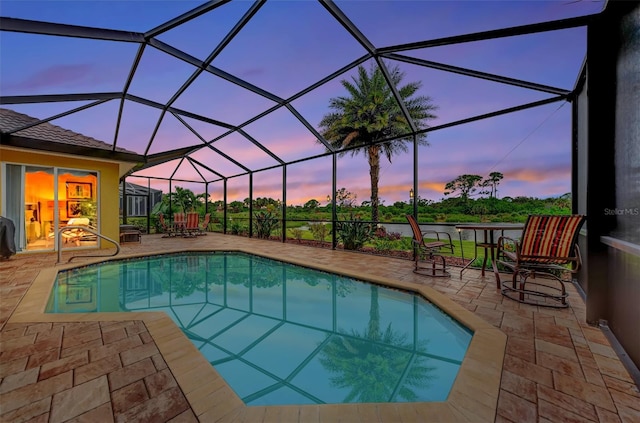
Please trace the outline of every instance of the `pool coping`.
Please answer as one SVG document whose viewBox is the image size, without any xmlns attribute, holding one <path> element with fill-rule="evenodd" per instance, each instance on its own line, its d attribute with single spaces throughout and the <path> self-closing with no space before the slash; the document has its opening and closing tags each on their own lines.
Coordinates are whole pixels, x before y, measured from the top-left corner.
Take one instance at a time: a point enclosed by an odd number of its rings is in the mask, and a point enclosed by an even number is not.
<svg viewBox="0 0 640 423">
<path fill-rule="evenodd" d="M 250 422 L 266 420 L 295 421 L 336 421 L 340 419 L 352 420 L 389 422 L 421 420 L 425 421 L 466 422 L 495 421 L 507 338 L 506 334 L 431 287 L 380 277 L 360 272 L 337 270 L 325 265 L 309 264 L 280 255 L 275 251 L 267 254 L 263 251 L 255 251 L 249 248 L 211 248 L 180 250 L 166 250 L 161 254 L 222 251 L 248 253 L 404 290 L 418 293 L 474 332 L 473 336 L 447 400 L 439 402 L 298 405 L 282 406 L 246 406 L 194 345 L 164 312 L 125 312 L 56 314 L 44 312 L 56 275 L 60 271 L 107 261 L 127 259 L 159 254 L 130 254 L 86 260 L 81 263 L 66 264 L 51 268 L 42 269 L 8 321 L 17 323 L 48 322 L 128 321 L 139 320 L 144 322 L 157 347 L 186 397 L 194 413 L 202 421 L 227 421 Z"/>
</svg>

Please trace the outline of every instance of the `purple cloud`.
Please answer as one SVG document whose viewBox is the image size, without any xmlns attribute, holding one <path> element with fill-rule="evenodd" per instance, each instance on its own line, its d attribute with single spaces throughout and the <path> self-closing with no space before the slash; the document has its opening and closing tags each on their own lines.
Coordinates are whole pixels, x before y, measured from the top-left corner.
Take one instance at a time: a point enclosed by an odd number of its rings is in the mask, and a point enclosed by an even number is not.
<svg viewBox="0 0 640 423">
<path fill-rule="evenodd" d="M 77 64 L 69 65 L 61 64 L 59 65 L 53 65 L 29 75 L 21 81 L 14 84 L 10 84 L 8 88 L 24 90 L 30 90 L 51 87 L 62 87 L 74 84 L 74 85 L 81 81 L 88 82 L 92 80 L 94 75 L 98 74 L 95 70 L 95 66 L 88 64 Z"/>
</svg>

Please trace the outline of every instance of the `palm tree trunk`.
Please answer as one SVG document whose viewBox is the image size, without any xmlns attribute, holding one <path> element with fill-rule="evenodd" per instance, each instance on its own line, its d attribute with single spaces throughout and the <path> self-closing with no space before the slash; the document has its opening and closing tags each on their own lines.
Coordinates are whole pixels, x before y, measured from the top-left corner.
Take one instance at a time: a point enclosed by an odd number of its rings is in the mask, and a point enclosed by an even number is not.
<svg viewBox="0 0 640 423">
<path fill-rule="evenodd" d="M 376 224 L 379 220 L 378 207 L 379 203 L 378 194 L 378 189 L 380 166 L 379 162 L 380 160 L 380 148 L 378 145 L 368 146 L 368 158 L 370 169 L 371 195 L 371 206 L 372 210 L 371 215 L 371 220 Z"/>
<path fill-rule="evenodd" d="M 372 284 L 371 289 L 371 299 L 369 315 L 368 332 L 368 339 L 373 340 L 379 340 L 380 336 L 380 316 L 378 294 L 378 286 Z"/>
</svg>

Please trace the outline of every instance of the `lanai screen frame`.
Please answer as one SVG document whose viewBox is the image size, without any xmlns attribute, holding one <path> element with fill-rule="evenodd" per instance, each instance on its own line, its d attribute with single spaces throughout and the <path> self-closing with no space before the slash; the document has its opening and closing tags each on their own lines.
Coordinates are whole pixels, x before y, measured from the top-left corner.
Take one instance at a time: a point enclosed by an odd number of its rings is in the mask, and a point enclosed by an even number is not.
<svg viewBox="0 0 640 423">
<path fill-rule="evenodd" d="M 318 1 L 329 13 L 366 51 L 364 55 L 285 100 L 211 65 L 213 61 L 266 2 L 256 0 L 205 60 L 200 60 L 159 40 L 157 36 L 229 2 L 223 0 L 207 2 L 144 33 L 0 17 L 0 30 L 42 35 L 76 37 L 139 44 L 137 54 L 124 87 L 121 92 L 99 93 L 11 96 L 0 96 L 0 104 L 22 104 L 46 102 L 88 101 L 92 102 L 1 135 L 3 144 L 24 148 L 49 149 L 104 158 L 107 152 L 110 158 L 142 163 L 122 177 L 121 182 L 125 183 L 127 176 L 146 177 L 134 173 L 176 159 L 180 160 L 169 180 L 170 192 L 173 182 L 203 183 L 208 198 L 208 185 L 222 181 L 224 189 L 223 202 L 227 204 L 227 182 L 236 178 L 249 175 L 250 216 L 253 216 L 253 177 L 255 173 L 278 168 L 282 168 L 282 242 L 286 240 L 287 166 L 327 156 L 332 156 L 332 193 L 337 191 L 337 156 L 350 149 L 335 150 L 291 104 L 295 100 L 366 62 L 373 59 L 389 84 L 390 76 L 383 58 L 529 89 L 555 95 L 549 98 L 491 112 L 420 130 L 416 129 L 396 89 L 390 84 L 390 88 L 412 129 L 408 134 L 379 141 L 382 143 L 401 138 L 413 137 L 413 192 L 418 192 L 418 171 L 419 165 L 417 135 L 561 101 L 574 101 L 576 87 L 571 91 L 555 87 L 406 56 L 402 52 L 419 49 L 586 26 L 600 14 L 595 14 L 499 29 L 376 48 L 349 18 L 332 1 Z M 118 129 L 126 100 L 162 110 L 154 131 L 154 137 L 165 114 L 170 113 L 189 128 L 183 117 L 194 119 L 226 128 L 227 132 L 208 141 L 201 138 L 204 143 L 149 155 L 153 135 L 143 154 L 124 153 L 117 150 Z M 201 72 L 208 72 L 276 103 L 273 107 L 236 126 L 188 111 L 175 108 L 171 105 Z M 44 122 L 49 122 L 112 100 L 119 100 L 120 104 L 112 150 L 89 152 L 84 148 L 67 145 L 60 147 L 36 140 L 28 140 L 12 134 Z M 287 109 L 327 148 L 324 153 L 286 162 L 244 131 L 244 127 L 282 107 Z M 133 95 L 128 91 L 143 53 L 148 45 L 194 66 L 198 69 L 170 100 L 163 104 Z M 215 148 L 214 143 L 232 133 L 238 133 L 275 160 L 278 164 L 258 169 L 250 169 Z M 224 175 L 188 155 L 202 148 L 211 148 L 241 168 L 242 172 L 232 175 Z M 202 181 L 174 179 L 175 172 L 184 160 L 209 171 L 219 178 L 208 180 L 199 172 Z M 336 198 L 332 196 L 333 247 L 336 247 L 335 224 L 337 217 Z M 413 214 L 417 217 L 418 203 L 413 201 Z M 252 217 L 249 221 L 249 236 L 252 236 Z M 574 165 L 571 172 L 575 180 L 576 169 Z M 225 206 L 224 231 L 227 223 Z M 168 179 L 156 177 L 147 177 L 151 179 Z"/>
</svg>

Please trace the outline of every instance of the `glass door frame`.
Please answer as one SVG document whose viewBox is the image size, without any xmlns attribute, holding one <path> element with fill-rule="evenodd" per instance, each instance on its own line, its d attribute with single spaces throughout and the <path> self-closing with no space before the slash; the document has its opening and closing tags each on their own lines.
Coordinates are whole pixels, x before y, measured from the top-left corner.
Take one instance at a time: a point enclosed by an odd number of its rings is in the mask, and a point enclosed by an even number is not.
<svg viewBox="0 0 640 423">
<path fill-rule="evenodd" d="M 2 178 L 2 208 L 0 214 L 12 220 L 15 226 L 16 253 L 33 252 L 48 252 L 57 251 L 58 245 L 59 229 L 63 226 L 61 222 L 61 204 L 66 205 L 66 213 L 70 213 L 71 201 L 76 206 L 80 206 L 84 203 L 91 203 L 93 223 L 97 229 L 100 223 L 99 208 L 100 172 L 95 170 L 17 162 L 1 162 L 0 170 Z M 52 200 L 48 200 L 49 195 L 41 201 L 45 204 L 37 209 L 40 233 L 35 240 L 37 241 L 44 240 L 44 244 L 33 248 L 29 248 L 30 241 L 29 237 L 33 238 L 32 230 L 37 234 L 37 228 L 26 227 L 28 223 L 27 215 L 28 211 L 35 217 L 32 206 L 33 202 L 26 203 L 27 174 L 29 168 L 38 168 L 52 172 L 53 184 Z M 95 177 L 95 186 L 90 183 L 79 183 L 80 188 L 88 187 L 89 191 L 88 199 L 75 198 L 70 201 L 67 197 L 61 199 L 60 190 L 60 175 L 86 172 L 86 175 L 78 175 L 78 179 L 90 175 Z M 100 246 L 100 239 L 96 238 L 95 242 L 89 241 L 89 245 L 81 245 L 80 241 L 62 246 L 66 250 L 72 248 L 93 248 Z M 43 220 L 43 209 L 51 210 L 51 214 L 45 214 L 52 219 Z M 19 210 L 14 206 L 9 206 L 18 200 Z M 14 167 L 13 172 L 8 172 L 8 166 Z M 67 194 L 69 193 L 69 180 L 66 184 Z M 8 173 L 14 173 L 12 178 L 7 177 Z M 17 183 L 8 179 L 18 179 Z M 8 184 L 13 183 L 13 188 Z M 92 235 L 86 231 L 85 234 Z M 17 189 L 18 193 L 13 191 Z"/>
</svg>

